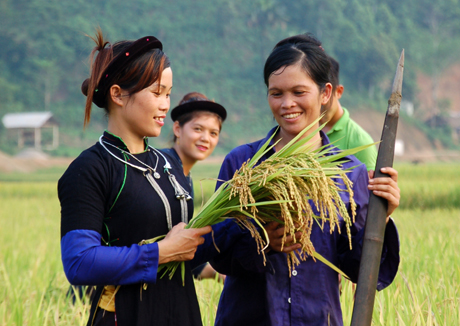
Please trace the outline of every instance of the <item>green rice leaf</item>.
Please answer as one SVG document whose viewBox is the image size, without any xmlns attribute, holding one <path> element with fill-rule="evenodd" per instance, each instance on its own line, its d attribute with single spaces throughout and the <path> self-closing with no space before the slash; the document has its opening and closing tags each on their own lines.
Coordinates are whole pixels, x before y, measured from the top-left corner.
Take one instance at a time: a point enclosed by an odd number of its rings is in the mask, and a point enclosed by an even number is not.
<svg viewBox="0 0 460 326">
<path fill-rule="evenodd" d="M 185 262 L 181 262 L 181 273 L 182 281 L 182 285 L 185 286 Z"/>
<path fill-rule="evenodd" d="M 350 217 L 339 193 L 345 191 L 350 193 L 351 211 L 354 215 L 352 189 L 346 173 L 352 169 L 343 170 L 341 167 L 346 157 L 372 145 L 364 146 L 351 150 L 339 151 L 328 146 L 317 146 L 310 143 L 324 125 L 318 126 L 321 119 L 317 119 L 283 147 L 264 161 L 260 161 L 277 143 L 270 145 L 277 131 L 263 144 L 254 156 L 240 167 L 231 180 L 222 183 L 221 185 L 186 227 L 197 228 L 216 224 L 227 218 L 231 218 L 247 228 L 257 243 L 260 253 L 264 254 L 263 247 L 268 245 L 269 237 L 263 225 L 273 221 L 284 225 L 284 239 L 300 229 L 305 231 L 306 236 L 310 234 L 312 225 L 316 223 L 322 229 L 327 222 L 331 231 L 337 227 L 340 233 L 339 215 L 345 221 L 344 226 L 349 237 L 351 236 L 350 227 L 354 216 Z M 335 270 L 339 270 L 317 254 L 308 236 L 300 238 L 303 253 L 298 256 L 292 253 L 287 254 L 287 261 L 290 271 L 308 256 L 315 257 Z M 172 277 L 179 266 L 180 262 L 171 262 L 160 268 Z M 340 177 L 347 188 L 341 189 L 337 181 Z M 312 207 L 317 209 L 318 215 L 314 215 Z M 181 265 L 181 272 L 183 280 L 185 273 Z"/>
<path fill-rule="evenodd" d="M 275 146 L 278 142 L 277 142 L 273 145 L 269 147 L 269 145 L 272 140 L 276 134 L 279 129 L 279 127 L 278 127 L 273 134 L 261 147 L 254 155 L 251 159 L 248 164 L 248 166 L 252 167 L 269 151 Z"/>
<path fill-rule="evenodd" d="M 333 264 L 331 263 L 317 252 L 315 251 L 313 255 L 313 257 L 319 260 L 338 273 L 343 276 L 347 279 L 350 280 L 350 278 L 343 272 Z"/>
</svg>

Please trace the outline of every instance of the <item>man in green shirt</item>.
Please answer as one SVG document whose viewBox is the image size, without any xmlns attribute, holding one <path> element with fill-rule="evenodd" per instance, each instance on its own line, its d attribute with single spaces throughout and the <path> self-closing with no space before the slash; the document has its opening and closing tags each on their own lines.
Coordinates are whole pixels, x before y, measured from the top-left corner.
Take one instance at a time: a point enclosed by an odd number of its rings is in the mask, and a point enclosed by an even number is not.
<svg viewBox="0 0 460 326">
<path fill-rule="evenodd" d="M 332 143 L 339 148 L 344 150 L 369 144 L 374 142 L 370 135 L 354 121 L 350 117 L 348 110 L 341 106 L 339 100 L 343 93 L 344 89 L 343 85 L 339 84 L 339 63 L 331 57 L 330 58 L 332 64 L 331 71 L 331 80 L 333 88 L 332 95 L 328 103 L 321 108 L 325 114 L 320 123 L 327 123 L 323 130 L 327 135 Z M 358 159 L 366 165 L 368 171 L 375 169 L 377 154 L 376 146 L 371 146 L 355 154 Z"/>
</svg>

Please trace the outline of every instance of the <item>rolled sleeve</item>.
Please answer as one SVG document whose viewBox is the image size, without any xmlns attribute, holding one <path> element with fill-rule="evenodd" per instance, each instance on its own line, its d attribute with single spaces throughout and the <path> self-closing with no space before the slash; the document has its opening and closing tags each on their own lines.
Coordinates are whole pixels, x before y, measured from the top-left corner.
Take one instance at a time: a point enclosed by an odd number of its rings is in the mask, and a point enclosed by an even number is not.
<svg viewBox="0 0 460 326">
<path fill-rule="evenodd" d="M 397 273 L 399 267 L 400 259 L 400 245 L 399 236 L 394 220 L 390 218 L 386 226 L 383 248 L 382 256 L 377 287 L 377 290 L 382 290 L 392 283 Z"/>
<path fill-rule="evenodd" d="M 389 222 L 387 223 L 384 237 L 384 241 L 382 249 L 382 253 L 377 284 L 377 290 L 382 290 L 391 284 L 396 276 L 399 267 L 400 259 L 400 248 L 399 237 L 397 229 L 393 219 L 390 218 Z M 348 276 L 349 276 L 352 282 L 357 282 L 362 252 L 365 228 L 363 228 L 353 237 L 352 250 L 339 255 L 340 265 L 343 272 Z"/>
</svg>

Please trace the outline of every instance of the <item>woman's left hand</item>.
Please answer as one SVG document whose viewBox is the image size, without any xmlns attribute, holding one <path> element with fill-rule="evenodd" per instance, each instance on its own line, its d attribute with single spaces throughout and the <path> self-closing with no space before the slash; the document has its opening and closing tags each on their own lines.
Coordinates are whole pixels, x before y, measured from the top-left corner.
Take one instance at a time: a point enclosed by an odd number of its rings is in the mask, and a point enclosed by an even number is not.
<svg viewBox="0 0 460 326">
<path fill-rule="evenodd" d="M 387 223 L 390 216 L 399 205 L 400 197 L 400 190 L 397 183 L 398 177 L 398 172 L 394 168 L 388 167 L 381 168 L 381 172 L 389 175 L 389 177 L 374 178 L 374 171 L 372 170 L 369 171 L 369 179 L 370 177 L 368 188 L 370 190 L 377 196 L 384 198 L 388 201 L 387 219 Z"/>
</svg>

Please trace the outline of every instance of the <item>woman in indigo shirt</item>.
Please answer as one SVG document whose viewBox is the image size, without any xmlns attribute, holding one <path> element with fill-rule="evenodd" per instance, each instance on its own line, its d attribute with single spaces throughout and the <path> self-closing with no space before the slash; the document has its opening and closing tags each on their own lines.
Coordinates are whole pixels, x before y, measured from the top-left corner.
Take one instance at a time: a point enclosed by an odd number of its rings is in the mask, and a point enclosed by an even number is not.
<svg viewBox="0 0 460 326">
<path fill-rule="evenodd" d="M 260 255 L 253 255 L 256 245 L 251 237 L 246 237 L 211 262 L 216 271 L 227 275 L 216 317 L 216 325 L 343 325 L 339 296 L 338 274 L 326 265 L 309 258 L 294 269 L 290 278 L 285 253 L 300 248 L 300 244 L 289 244 L 293 239 L 287 238 L 287 244 L 281 252 L 281 240 L 283 228 L 272 222 L 265 227 L 270 237 L 270 246 L 265 267 Z M 264 77 L 267 88 L 268 103 L 279 127 L 269 131 L 265 139 L 237 147 L 228 154 L 220 170 L 219 179 L 228 180 L 241 165 L 255 154 L 262 144 L 276 132 L 272 142 L 280 140 L 273 150 L 265 155 L 264 159 L 279 150 L 305 128 L 319 118 L 321 106 L 328 102 L 332 88 L 329 78 L 330 61 L 323 49 L 312 43 L 291 40 L 281 41 L 269 56 L 265 64 Z M 399 204 L 399 189 L 397 185 L 397 172 L 391 168 L 381 169 L 392 178 L 369 179 L 366 169 L 354 156 L 349 156 L 347 162 L 343 164 L 343 169 L 355 167 L 348 175 L 353 184 L 354 199 L 357 205 L 356 220 L 352 228 L 352 250 L 350 250 L 346 231 L 341 220 L 342 233 L 335 230 L 331 235 L 327 222 L 323 230 L 314 222 L 311 238 L 317 252 L 339 268 L 356 283 L 358 274 L 367 207 L 370 190 L 388 200 L 388 217 Z M 388 218 L 377 290 L 382 290 L 394 280 L 399 264 L 399 243 L 397 230 L 392 219 Z M 331 146 L 326 135 L 321 130 L 312 140 L 317 146 Z M 342 192 L 341 196 L 351 215 L 348 193 Z M 344 188 L 343 181 L 336 180 Z"/>
</svg>

